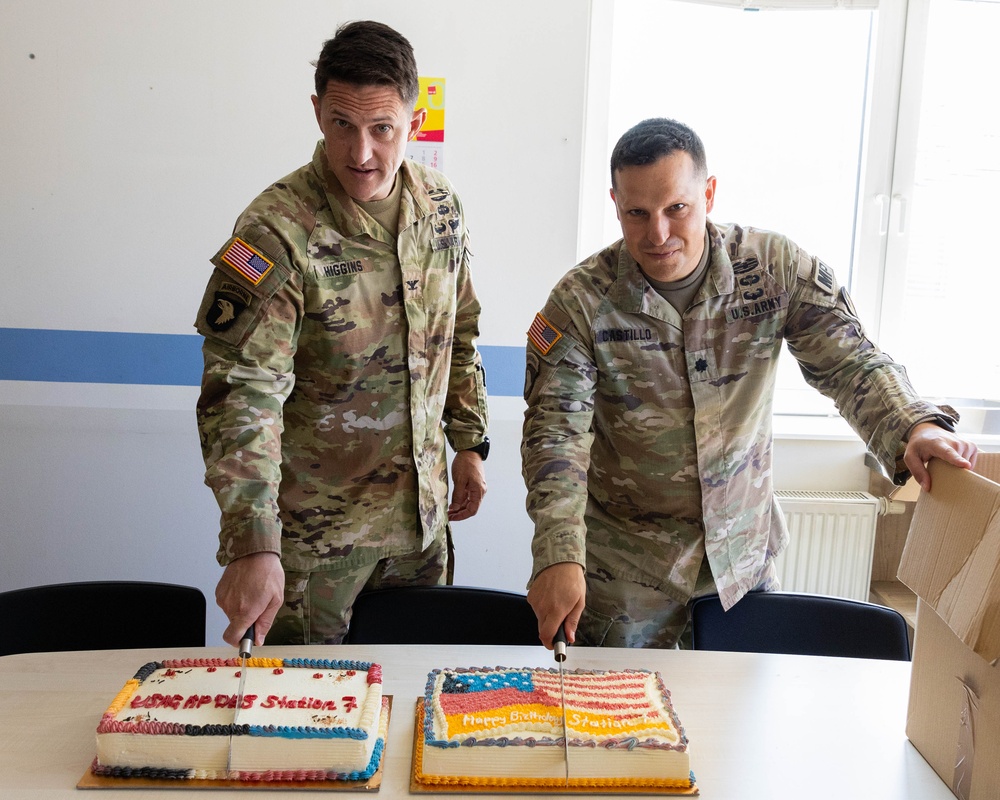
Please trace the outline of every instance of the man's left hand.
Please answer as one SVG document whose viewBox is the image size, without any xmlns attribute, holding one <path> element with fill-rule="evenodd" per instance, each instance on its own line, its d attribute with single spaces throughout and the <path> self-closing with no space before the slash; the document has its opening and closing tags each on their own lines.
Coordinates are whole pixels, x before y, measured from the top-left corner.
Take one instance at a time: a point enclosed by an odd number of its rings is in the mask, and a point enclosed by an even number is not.
<svg viewBox="0 0 1000 800">
<path fill-rule="evenodd" d="M 485 495 L 487 487 L 483 460 L 478 453 L 469 450 L 456 452 L 452 462 L 452 500 L 448 510 L 449 522 L 456 522 L 470 518 L 476 514 Z"/>
<path fill-rule="evenodd" d="M 976 462 L 977 446 L 960 438 L 955 434 L 933 423 L 927 422 L 916 424 L 910 432 L 904 455 L 904 464 L 925 492 L 931 490 L 931 477 L 925 465 L 933 458 L 938 458 L 961 468 L 972 469 Z"/>
</svg>

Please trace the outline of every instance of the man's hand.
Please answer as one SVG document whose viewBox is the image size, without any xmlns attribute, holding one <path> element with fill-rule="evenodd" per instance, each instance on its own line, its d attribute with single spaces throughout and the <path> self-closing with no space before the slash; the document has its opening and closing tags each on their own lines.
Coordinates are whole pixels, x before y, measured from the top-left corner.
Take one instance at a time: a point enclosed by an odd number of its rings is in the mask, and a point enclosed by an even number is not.
<svg viewBox="0 0 1000 800">
<path fill-rule="evenodd" d="M 452 500 L 448 510 L 449 522 L 456 522 L 470 518 L 477 513 L 487 490 L 484 465 L 483 461 L 479 454 L 470 450 L 456 452 L 452 462 Z"/>
<path fill-rule="evenodd" d="M 910 432 L 903 459 L 905 465 L 924 491 L 931 491 L 931 477 L 925 465 L 933 458 L 938 458 L 961 468 L 972 469 L 975 464 L 977 453 L 977 446 L 960 438 L 955 434 L 933 423 L 927 422 L 915 425 Z"/>
<path fill-rule="evenodd" d="M 216 588 L 216 601 L 229 618 L 229 624 L 223 635 L 224 642 L 237 647 L 243 635 L 251 624 L 256 624 L 254 644 L 262 644 L 284 599 L 284 574 L 278 554 L 268 552 L 248 555 L 231 562 L 226 568 Z"/>
<path fill-rule="evenodd" d="M 528 592 L 528 600 L 538 618 L 539 638 L 547 649 L 553 649 L 552 640 L 561 624 L 565 621 L 565 629 L 568 643 L 573 644 L 576 639 L 576 631 L 585 606 L 586 585 L 583 567 L 576 562 L 564 562 L 549 566 L 537 575 Z"/>
</svg>

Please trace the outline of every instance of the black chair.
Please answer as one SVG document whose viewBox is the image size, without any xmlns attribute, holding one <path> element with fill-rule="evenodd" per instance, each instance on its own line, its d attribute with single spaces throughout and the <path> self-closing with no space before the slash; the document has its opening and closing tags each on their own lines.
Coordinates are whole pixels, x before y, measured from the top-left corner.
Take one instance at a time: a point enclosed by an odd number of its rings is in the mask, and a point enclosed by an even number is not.
<svg viewBox="0 0 1000 800">
<path fill-rule="evenodd" d="M 455 586 L 411 586 L 383 589 L 362 593 L 355 602 L 346 644 L 462 644 L 539 645 L 536 617 L 523 594 L 502 590 Z"/>
<path fill-rule="evenodd" d="M 910 650 L 906 620 L 895 610 L 875 604 L 835 597 L 785 592 L 751 592 L 725 613 L 717 594 L 699 598 L 692 602 L 692 645 L 695 650 L 707 650 L 833 656 L 910 661 Z"/>
<path fill-rule="evenodd" d="M 205 646 L 206 600 L 199 588 L 153 582 L 97 581 L 39 586 L 0 593 L 0 656 L 18 653 L 137 648 Z"/>
</svg>

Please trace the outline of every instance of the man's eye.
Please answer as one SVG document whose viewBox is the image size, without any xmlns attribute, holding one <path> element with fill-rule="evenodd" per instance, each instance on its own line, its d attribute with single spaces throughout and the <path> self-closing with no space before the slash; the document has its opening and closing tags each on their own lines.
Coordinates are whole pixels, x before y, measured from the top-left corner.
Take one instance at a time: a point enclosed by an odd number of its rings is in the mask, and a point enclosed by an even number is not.
<svg viewBox="0 0 1000 800">
<path fill-rule="evenodd" d="M 386 124 L 376 126 L 376 132 L 385 135 L 391 133 L 393 126 Z"/>
<path fill-rule="evenodd" d="M 627 214 L 632 217 L 644 217 L 646 213 L 642 210 L 638 209 L 630 209 Z"/>
<path fill-rule="evenodd" d="M 341 119 L 334 119 L 333 122 L 334 126 L 341 128 L 346 128 L 350 127 L 350 123 L 345 120 Z"/>
</svg>

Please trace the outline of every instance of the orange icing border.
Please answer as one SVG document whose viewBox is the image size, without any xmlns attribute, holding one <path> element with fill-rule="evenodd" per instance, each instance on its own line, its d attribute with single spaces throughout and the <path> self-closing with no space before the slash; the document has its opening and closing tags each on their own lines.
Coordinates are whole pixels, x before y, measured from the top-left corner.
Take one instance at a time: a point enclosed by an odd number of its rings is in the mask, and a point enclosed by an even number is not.
<svg viewBox="0 0 1000 800">
<path fill-rule="evenodd" d="M 491 787 L 619 788 L 655 788 L 688 789 L 694 785 L 692 779 L 618 778 L 570 778 L 568 782 L 564 779 L 554 778 L 518 778 L 455 776 L 429 776 L 422 772 L 424 744 L 423 737 L 418 730 L 415 735 L 414 750 L 413 778 L 417 783 L 448 786 Z"/>
</svg>

